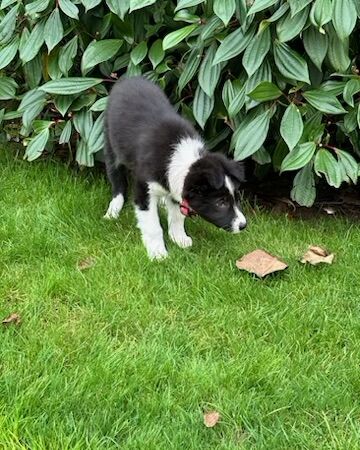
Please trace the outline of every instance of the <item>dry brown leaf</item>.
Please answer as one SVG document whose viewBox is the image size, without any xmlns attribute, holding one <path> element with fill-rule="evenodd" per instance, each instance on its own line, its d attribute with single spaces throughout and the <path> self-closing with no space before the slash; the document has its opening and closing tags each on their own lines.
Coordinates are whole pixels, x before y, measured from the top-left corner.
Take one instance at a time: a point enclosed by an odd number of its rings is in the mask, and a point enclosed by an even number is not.
<svg viewBox="0 0 360 450">
<path fill-rule="evenodd" d="M 303 256 L 301 260 L 302 263 L 309 263 L 312 265 L 316 265 L 322 263 L 332 264 L 334 259 L 334 254 L 331 253 L 331 254 L 321 247 L 317 246 L 309 246 L 309 247 L 307 251 Z"/>
<path fill-rule="evenodd" d="M 251 273 L 255 273 L 258 277 L 262 278 L 269 274 L 279 271 L 285 270 L 288 266 L 284 262 L 273 256 L 267 252 L 260 249 L 258 249 L 244 256 L 236 262 L 236 266 L 241 270 L 245 270 Z"/>
<path fill-rule="evenodd" d="M 82 271 L 90 268 L 94 266 L 95 264 L 95 258 L 91 257 L 88 257 L 78 262 L 77 267 L 80 271 Z"/>
<path fill-rule="evenodd" d="M 5 325 L 13 324 L 18 325 L 21 323 L 21 319 L 19 315 L 16 313 L 14 313 L 12 314 L 3 320 L 2 319 L 2 324 Z"/>
<path fill-rule="evenodd" d="M 219 413 L 215 411 L 210 411 L 212 412 L 204 413 L 204 423 L 206 427 L 211 428 L 215 426 L 218 422 L 220 418 L 220 414 Z"/>
</svg>

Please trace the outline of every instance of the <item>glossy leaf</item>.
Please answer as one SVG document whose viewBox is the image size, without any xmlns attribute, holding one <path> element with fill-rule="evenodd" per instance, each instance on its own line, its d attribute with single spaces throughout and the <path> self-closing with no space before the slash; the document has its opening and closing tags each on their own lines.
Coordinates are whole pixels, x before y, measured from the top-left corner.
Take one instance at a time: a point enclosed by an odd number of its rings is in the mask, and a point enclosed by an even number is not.
<svg viewBox="0 0 360 450">
<path fill-rule="evenodd" d="M 60 49 L 59 55 L 59 59 L 58 64 L 59 64 L 59 68 L 64 75 L 67 76 L 71 68 L 72 68 L 74 59 L 77 53 L 78 47 L 78 37 L 74 36 L 65 46 Z"/>
<path fill-rule="evenodd" d="M 147 47 L 147 43 L 144 41 L 139 44 L 131 51 L 130 56 L 131 60 L 135 66 L 142 62 L 145 57 L 146 57 L 148 48 Z"/>
<path fill-rule="evenodd" d="M 24 159 L 27 159 L 28 161 L 32 161 L 40 157 L 44 150 L 49 138 L 50 133 L 48 128 L 43 129 L 38 135 L 31 139 L 31 140 L 26 149 Z"/>
<path fill-rule="evenodd" d="M 78 16 L 79 12 L 78 7 L 70 0 L 59 0 L 59 6 L 60 8 L 67 16 L 77 20 L 80 18 Z"/>
<path fill-rule="evenodd" d="M 244 53 L 242 62 L 244 67 L 247 72 L 249 77 L 254 74 L 261 65 L 270 49 L 271 45 L 271 38 L 270 29 L 266 28 L 264 31 L 260 32 L 251 40 Z"/>
<path fill-rule="evenodd" d="M 68 78 L 64 78 L 57 80 L 50 81 L 45 84 L 39 88 L 41 90 L 51 94 L 70 95 L 79 93 L 93 87 L 102 82 L 102 79 L 95 78 L 77 77 L 70 77 Z"/>
<path fill-rule="evenodd" d="M 19 46 L 19 39 L 16 35 L 15 38 L 0 50 L 0 70 L 9 65 L 14 58 L 17 53 Z"/>
<path fill-rule="evenodd" d="M 64 128 L 63 129 L 59 139 L 59 144 L 61 144 L 68 143 L 70 140 L 72 132 L 72 125 L 71 121 L 67 121 Z"/>
<path fill-rule="evenodd" d="M 14 79 L 7 77 L 0 77 L 0 100 L 9 100 L 14 98 L 16 93 L 17 84 Z"/>
<path fill-rule="evenodd" d="M 357 18 L 357 12 L 354 4 L 352 0 L 335 0 L 333 10 L 332 21 L 337 34 L 342 41 L 349 36 L 352 32 L 355 26 Z"/>
<path fill-rule="evenodd" d="M 235 144 L 235 151 L 234 156 L 236 160 L 242 160 L 255 153 L 263 144 L 267 136 L 269 128 L 270 122 L 270 113 L 268 110 L 257 116 L 251 121 L 245 124 L 241 124 L 237 132 L 237 136 Z"/>
<path fill-rule="evenodd" d="M 287 44 L 283 43 L 276 42 L 274 46 L 274 55 L 275 63 L 278 69 L 282 75 L 290 79 L 295 80 L 303 81 L 306 83 L 310 84 L 308 68 L 306 61 L 296 52 L 290 48 Z"/>
<path fill-rule="evenodd" d="M 339 163 L 343 166 L 344 169 L 346 174 L 349 178 L 354 184 L 357 184 L 358 176 L 358 164 L 357 162 L 351 154 L 345 151 L 338 149 L 337 148 L 336 155 L 337 153 Z"/>
<path fill-rule="evenodd" d="M 257 85 L 257 87 L 249 93 L 248 94 L 249 97 L 258 102 L 261 102 L 273 100 L 279 98 L 282 94 L 281 90 L 274 84 L 270 82 L 266 81 L 264 81 Z"/>
<path fill-rule="evenodd" d="M 300 144 L 293 149 L 285 158 L 282 163 L 281 168 L 281 172 L 295 170 L 300 169 L 310 162 L 315 152 L 316 148 L 316 144 L 313 142 L 305 142 L 307 143 Z"/>
<path fill-rule="evenodd" d="M 317 68 L 321 71 L 323 62 L 327 53 L 328 49 L 328 36 L 319 32 L 315 27 L 311 26 L 305 30 L 303 34 L 303 41 L 305 49 L 310 58 Z"/>
<path fill-rule="evenodd" d="M 346 102 L 351 106 L 354 107 L 354 100 L 353 96 L 359 92 L 360 92 L 360 78 L 353 78 L 355 79 L 350 79 L 346 84 L 343 93 L 343 97 Z"/>
<path fill-rule="evenodd" d="M 154 69 L 163 61 L 165 53 L 163 49 L 162 43 L 162 39 L 157 39 L 152 45 L 149 51 L 149 58 L 151 62 Z"/>
<path fill-rule="evenodd" d="M 316 197 L 316 191 L 315 182 L 312 163 L 308 163 L 297 173 L 294 179 L 293 184 L 293 188 L 291 192 L 291 199 L 296 202 L 301 206 L 307 207 L 311 207 L 315 201 Z"/>
<path fill-rule="evenodd" d="M 157 1 L 155 0 L 130 0 L 130 12 L 149 6 L 155 3 Z"/>
<path fill-rule="evenodd" d="M 226 27 L 227 25 L 234 14 L 236 8 L 236 4 L 235 0 L 214 0 L 214 2 L 213 6 L 214 12 L 223 22 Z"/>
<path fill-rule="evenodd" d="M 334 156 L 326 149 L 320 149 L 317 153 L 315 159 L 314 167 L 316 173 L 320 176 L 321 174 L 325 175 L 326 180 L 329 185 L 337 188 L 340 187 L 342 180 L 341 174 L 341 170 L 338 162 Z"/>
<path fill-rule="evenodd" d="M 53 48 L 63 39 L 64 33 L 62 22 L 60 17 L 59 8 L 55 8 L 47 20 L 45 24 L 44 33 L 45 42 L 48 48 L 49 54 Z"/>
<path fill-rule="evenodd" d="M 303 122 L 300 111 L 297 106 L 291 103 L 287 108 L 282 118 L 280 128 L 280 133 L 282 137 L 286 143 L 290 151 L 297 145 L 302 135 L 304 127 Z"/>
<path fill-rule="evenodd" d="M 166 50 L 171 48 L 177 45 L 187 37 L 197 28 L 197 24 L 193 24 L 184 27 L 180 29 L 167 34 L 163 40 L 163 49 Z"/>
<path fill-rule="evenodd" d="M 248 15 L 254 14 L 267 8 L 271 6 L 276 3 L 277 0 L 255 0 L 252 5 L 248 12 Z"/>
<path fill-rule="evenodd" d="M 341 105 L 339 101 L 336 96 L 330 93 L 319 90 L 312 90 L 303 93 L 303 97 L 315 108 L 320 111 L 324 113 L 333 114 L 342 114 L 346 112 L 346 111 Z"/>
<path fill-rule="evenodd" d="M 214 107 L 214 98 L 209 96 L 202 90 L 200 86 L 196 89 L 193 105 L 193 113 L 196 120 L 202 129 L 204 129 L 206 123 L 211 114 Z"/>
<path fill-rule="evenodd" d="M 216 43 L 213 43 L 208 49 L 202 62 L 200 68 L 198 77 L 199 83 L 203 91 L 209 96 L 213 95 L 221 73 L 221 69 L 220 64 L 213 66 L 213 62 L 217 49 Z"/>
<path fill-rule="evenodd" d="M 299 34 L 303 29 L 308 17 L 309 13 L 309 7 L 306 7 L 293 16 L 290 12 L 279 21 L 276 26 L 277 35 L 280 42 L 286 42 L 291 40 Z"/>
<path fill-rule="evenodd" d="M 90 71 L 93 67 L 102 62 L 108 60 L 114 56 L 118 51 L 122 45 L 123 41 L 119 39 L 106 39 L 99 41 L 93 41 L 89 44 L 84 53 L 82 57 L 81 64 L 81 68 L 83 75 Z"/>
<path fill-rule="evenodd" d="M 249 30 L 245 35 L 240 27 L 237 30 L 229 34 L 222 42 L 218 49 L 214 58 L 213 64 L 215 65 L 223 61 L 227 61 L 233 58 L 243 52 L 253 37 L 254 35 L 254 30 Z"/>
</svg>

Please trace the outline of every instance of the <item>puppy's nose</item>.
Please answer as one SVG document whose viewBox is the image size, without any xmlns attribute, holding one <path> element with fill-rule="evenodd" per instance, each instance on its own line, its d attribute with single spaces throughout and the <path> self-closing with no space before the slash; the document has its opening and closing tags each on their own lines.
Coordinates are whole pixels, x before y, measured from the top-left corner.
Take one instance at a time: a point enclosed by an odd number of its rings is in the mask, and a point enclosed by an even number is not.
<svg viewBox="0 0 360 450">
<path fill-rule="evenodd" d="M 247 224 L 247 222 L 242 222 L 244 223 L 240 223 L 239 226 L 239 230 L 242 230 L 246 228 Z"/>
</svg>

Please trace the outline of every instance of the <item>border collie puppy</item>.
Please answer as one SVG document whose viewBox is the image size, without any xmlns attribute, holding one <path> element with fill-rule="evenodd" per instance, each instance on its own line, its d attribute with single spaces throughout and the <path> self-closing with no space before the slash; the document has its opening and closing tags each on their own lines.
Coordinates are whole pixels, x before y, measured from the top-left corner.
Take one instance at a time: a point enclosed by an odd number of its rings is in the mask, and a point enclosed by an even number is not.
<svg viewBox="0 0 360 450">
<path fill-rule="evenodd" d="M 184 222 L 186 216 L 196 214 L 220 228 L 236 233 L 246 227 L 246 219 L 240 210 L 238 189 L 241 182 L 245 181 L 243 166 L 219 154 L 207 152 L 203 141 L 190 123 L 177 114 L 161 89 L 144 78 L 138 77 L 118 81 L 111 91 L 105 117 L 105 158 L 107 174 L 112 187 L 112 199 L 104 218 L 117 218 L 123 206 L 127 192 L 127 172 L 131 171 L 134 182 L 134 195 L 137 224 L 141 232 L 143 242 L 151 259 L 160 259 L 168 256 L 158 213 L 158 204 L 161 199 L 165 202 L 168 218 L 168 232 L 171 239 L 182 248 L 191 247 L 192 239 L 185 233 Z"/>
</svg>

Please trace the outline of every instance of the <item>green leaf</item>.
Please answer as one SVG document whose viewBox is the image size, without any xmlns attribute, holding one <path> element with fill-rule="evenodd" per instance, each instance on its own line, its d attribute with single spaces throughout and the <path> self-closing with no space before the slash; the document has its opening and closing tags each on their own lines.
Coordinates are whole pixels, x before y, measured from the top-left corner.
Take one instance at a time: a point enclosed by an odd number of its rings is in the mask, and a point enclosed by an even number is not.
<svg viewBox="0 0 360 450">
<path fill-rule="evenodd" d="M 27 85 L 30 89 L 37 87 L 40 83 L 42 76 L 42 63 L 41 56 L 39 53 L 37 56 L 23 66 L 23 69 L 25 78 Z"/>
<path fill-rule="evenodd" d="M 120 0 L 122 1 L 116 0 L 106 0 L 106 2 L 110 10 L 121 18 L 121 20 L 124 20 L 125 16 L 127 13 L 130 7 L 130 0 Z"/>
<path fill-rule="evenodd" d="M 284 159 L 281 166 L 281 172 L 295 170 L 299 169 L 303 167 L 310 162 L 315 152 L 316 148 L 316 144 L 313 142 L 307 142 L 297 146 L 290 152 L 288 154 Z"/>
<path fill-rule="evenodd" d="M 335 71 L 341 73 L 345 73 L 349 67 L 351 63 L 349 56 L 349 39 L 346 38 L 342 40 L 338 37 L 332 25 L 327 26 L 327 31 L 329 38 L 329 44 L 327 56 L 331 65 Z"/>
<path fill-rule="evenodd" d="M 258 102 L 261 102 L 273 100 L 279 98 L 282 94 L 281 90 L 274 84 L 270 82 L 266 81 L 264 81 L 257 85 L 257 87 L 249 93 L 248 94 L 249 97 L 254 100 Z"/>
<path fill-rule="evenodd" d="M 134 65 L 137 65 L 143 61 L 147 54 L 147 50 L 148 50 L 146 41 L 143 41 L 135 47 L 131 52 L 130 55 L 131 61 L 132 61 Z"/>
<path fill-rule="evenodd" d="M 179 92 L 181 92 L 186 85 L 191 81 L 197 71 L 201 61 L 202 52 L 202 48 L 194 47 L 191 51 L 187 60 L 184 67 L 183 71 L 180 76 L 178 82 Z"/>
<path fill-rule="evenodd" d="M 231 33 L 223 40 L 218 49 L 214 58 L 213 65 L 215 65 L 223 61 L 227 61 L 240 54 L 248 45 L 254 35 L 254 30 L 249 30 L 245 35 L 240 27 L 237 30 Z"/>
<path fill-rule="evenodd" d="M 48 48 L 48 53 L 50 53 L 53 48 L 61 41 L 64 35 L 63 25 L 62 24 L 59 11 L 59 8 L 56 7 L 50 15 L 46 22 L 44 31 L 45 41 Z"/>
<path fill-rule="evenodd" d="M 178 21 L 190 23 L 200 23 L 201 20 L 199 16 L 192 14 L 187 10 L 181 10 L 175 14 L 173 21 Z"/>
<path fill-rule="evenodd" d="M 357 17 L 357 12 L 354 4 L 352 0 L 335 0 L 334 3 L 332 21 L 337 34 L 342 41 L 349 36 L 354 29 L 356 23 Z"/>
<path fill-rule="evenodd" d="M 303 9 L 310 3 L 314 0 L 288 0 L 289 5 L 291 10 L 292 16 L 294 16 Z"/>
<path fill-rule="evenodd" d="M 336 188 L 340 187 L 342 181 L 341 170 L 338 162 L 332 154 L 328 150 L 324 149 L 320 149 L 316 154 L 314 166 L 316 174 L 319 176 L 322 174 L 324 174 L 328 184 Z"/>
<path fill-rule="evenodd" d="M 93 117 L 91 112 L 83 110 L 73 116 L 73 123 L 75 128 L 82 138 L 87 142 L 93 126 Z"/>
<path fill-rule="evenodd" d="M 9 100 L 14 98 L 16 94 L 16 89 L 18 86 L 14 79 L 12 78 L 4 77 L 0 77 L 0 100 Z"/>
<path fill-rule="evenodd" d="M 235 151 L 234 156 L 236 160 L 242 160 L 252 155 L 263 145 L 268 133 L 270 122 L 270 109 L 258 115 L 248 123 L 242 123 L 236 132 L 237 133 L 235 145 Z"/>
<path fill-rule="evenodd" d="M 347 103 L 351 106 L 354 107 L 354 101 L 353 97 L 356 93 L 360 92 L 360 78 L 353 78 L 355 79 L 350 79 L 346 84 L 343 93 L 343 97 L 346 102 Z"/>
<path fill-rule="evenodd" d="M 176 12 L 181 9 L 188 8 L 192 7 L 204 2 L 204 0 L 179 0 L 175 9 L 175 13 Z"/>
<path fill-rule="evenodd" d="M 80 165 L 78 166 L 93 167 L 94 165 L 94 158 L 93 154 L 89 152 L 87 144 L 83 139 L 80 139 L 77 144 L 76 157 L 76 162 Z"/>
<path fill-rule="evenodd" d="M 81 1 L 85 8 L 86 12 L 95 7 L 101 3 L 101 0 L 81 0 Z"/>
<path fill-rule="evenodd" d="M 63 117 L 64 117 L 68 110 L 70 106 L 73 102 L 75 98 L 74 95 L 57 95 L 54 100 L 54 104 L 56 108 L 60 113 Z"/>
<path fill-rule="evenodd" d="M 348 133 L 352 133 L 356 129 L 358 125 L 357 120 L 357 108 L 354 108 L 350 111 L 344 117 L 344 127 L 346 132 Z"/>
<path fill-rule="evenodd" d="M 157 39 L 152 45 L 149 51 L 149 58 L 151 62 L 154 69 L 163 61 L 165 54 L 165 53 L 162 46 L 162 41 L 161 39 Z"/>
<path fill-rule="evenodd" d="M 88 146 L 88 149 L 90 153 L 95 153 L 102 149 L 102 148 L 104 144 L 104 113 L 101 113 L 95 122 L 92 128 L 87 142 Z"/>
<path fill-rule="evenodd" d="M 271 162 L 271 155 L 266 151 L 264 147 L 262 147 L 252 155 L 252 159 L 257 163 L 260 165 L 270 164 Z"/>
<path fill-rule="evenodd" d="M 230 20 L 234 14 L 235 13 L 236 5 L 235 0 L 214 0 L 213 9 L 215 14 L 221 19 L 225 26 L 227 26 Z"/>
<path fill-rule="evenodd" d="M 213 66 L 213 61 L 217 50 L 217 46 L 215 42 L 207 49 L 203 62 L 200 67 L 199 73 L 198 77 L 199 83 L 203 91 L 209 96 L 213 96 L 215 89 L 220 77 L 221 73 L 221 69 L 220 64 Z"/>
<path fill-rule="evenodd" d="M 303 93 L 303 97 L 315 108 L 320 111 L 324 113 L 331 114 L 342 114 L 347 112 L 341 105 L 336 96 L 328 92 L 325 92 L 321 90 L 310 90 L 312 91 L 307 91 Z"/>
<path fill-rule="evenodd" d="M 293 188 L 291 192 L 291 199 L 297 202 L 301 206 L 307 207 L 311 207 L 315 201 L 316 197 L 316 193 L 315 182 L 312 163 L 309 163 L 303 167 L 296 175 L 293 182 Z"/>
<path fill-rule="evenodd" d="M 61 145 L 65 143 L 68 143 L 70 140 L 72 132 L 72 125 L 71 121 L 67 121 L 64 128 L 63 129 L 59 139 L 59 144 Z"/>
<path fill-rule="evenodd" d="M 290 79 L 294 80 L 303 81 L 308 84 L 310 83 L 308 68 L 306 61 L 296 52 L 290 48 L 287 44 L 283 43 L 275 42 L 274 49 L 274 55 L 275 63 L 278 69 L 283 76 Z"/>
<path fill-rule="evenodd" d="M 2 0 L 0 5 L 0 9 L 2 10 L 6 8 L 16 2 L 18 0 Z"/>
<path fill-rule="evenodd" d="M 96 93 L 94 92 L 89 92 L 78 97 L 73 101 L 70 107 L 71 111 L 78 111 L 85 107 L 88 107 L 94 103 L 96 98 Z"/>
<path fill-rule="evenodd" d="M 43 130 L 37 135 L 33 138 L 31 140 L 26 149 L 25 156 L 24 154 L 24 159 L 27 159 L 28 161 L 32 161 L 40 157 L 48 141 L 50 132 L 49 133 L 49 128 L 46 128 Z"/>
<path fill-rule="evenodd" d="M 202 42 L 218 33 L 219 31 L 223 29 L 223 24 L 221 20 L 215 15 L 214 15 L 203 25 L 202 25 L 200 34 L 198 39 L 200 43 L 201 42 Z"/>
<path fill-rule="evenodd" d="M 66 76 L 67 76 L 69 72 L 73 65 L 73 61 L 77 53 L 78 47 L 78 37 L 76 34 L 67 44 L 60 49 L 59 56 L 59 62 L 58 60 L 59 67 L 62 73 Z"/>
<path fill-rule="evenodd" d="M 17 16 L 18 8 L 18 4 L 11 8 L 11 9 L 0 21 L 0 45 L 4 45 L 8 43 L 13 37 L 13 34 L 15 30 Z"/>
<path fill-rule="evenodd" d="M 123 41 L 118 39 L 105 39 L 100 41 L 93 41 L 89 44 L 84 53 L 82 57 L 81 64 L 81 69 L 83 74 L 85 74 L 95 66 L 100 63 L 108 60 L 114 56 L 118 51 L 122 45 Z"/>
<path fill-rule="evenodd" d="M 336 151 L 338 158 L 338 162 L 342 165 L 344 169 L 346 174 L 349 178 L 354 184 L 357 184 L 358 176 L 358 163 L 348 152 L 338 149 Z"/>
<path fill-rule="evenodd" d="M 261 32 L 258 33 L 252 40 L 247 47 L 243 56 L 243 65 L 250 78 L 261 65 L 270 49 L 271 43 L 271 36 L 270 29 L 266 28 Z"/>
<path fill-rule="evenodd" d="M 328 49 L 328 36 L 320 33 L 315 27 L 311 26 L 305 30 L 303 34 L 303 43 L 306 51 L 310 58 L 317 68 L 321 71 L 323 62 L 327 53 Z"/>
<path fill-rule="evenodd" d="M 0 70 L 4 68 L 9 65 L 14 58 L 18 50 L 19 46 L 19 40 L 18 36 L 14 36 L 16 37 L 11 41 L 4 47 L 0 50 Z"/>
<path fill-rule="evenodd" d="M 360 105 L 359 103 L 357 110 L 357 119 L 359 130 L 360 128 Z"/>
<path fill-rule="evenodd" d="M 77 6 L 69 0 L 59 0 L 59 6 L 60 8 L 67 16 L 77 20 L 79 20 L 78 13 L 79 15 L 79 11 Z"/>
<path fill-rule="evenodd" d="M 101 98 L 94 103 L 90 109 L 90 110 L 95 112 L 100 111 L 104 111 L 106 108 L 108 100 L 108 97 L 104 97 L 102 98 Z"/>
<path fill-rule="evenodd" d="M 195 93 L 193 105 L 193 111 L 194 117 L 202 129 L 204 129 L 206 123 L 211 114 L 214 107 L 214 98 L 209 96 L 202 90 L 200 86 L 198 86 Z"/>
<path fill-rule="evenodd" d="M 292 103 L 287 107 L 285 112 L 281 121 L 280 129 L 280 133 L 282 137 L 286 143 L 290 151 L 297 145 L 302 135 L 304 127 L 302 118 L 299 110 L 297 106 Z"/>
<path fill-rule="evenodd" d="M 25 63 L 31 61 L 39 52 L 41 47 L 44 42 L 44 31 L 45 25 L 43 20 L 35 25 L 24 45 L 22 46 L 20 42 L 19 52 L 20 58 L 24 64 Z"/>
<path fill-rule="evenodd" d="M 42 86 L 39 89 L 51 94 L 69 95 L 73 94 L 77 94 L 88 89 L 89 89 L 102 82 L 102 79 L 95 78 L 77 77 L 70 77 L 68 78 L 64 78 L 57 80 L 53 80 L 46 83 Z"/>
<path fill-rule="evenodd" d="M 270 17 L 265 19 L 260 22 L 259 27 L 259 32 L 260 32 L 267 28 L 270 24 L 271 23 L 275 22 L 281 18 L 288 10 L 289 8 L 289 3 L 285 3 L 279 7 Z"/>
<path fill-rule="evenodd" d="M 163 50 L 166 50 L 171 48 L 175 46 L 188 37 L 198 26 L 197 24 L 192 24 L 172 32 L 166 35 L 163 41 Z"/>
<path fill-rule="evenodd" d="M 321 33 L 325 33 L 325 32 L 322 26 L 331 21 L 333 9 L 332 0 L 316 0 L 311 9 L 310 14 L 310 19 L 314 26 L 318 27 L 318 28 Z"/>
<path fill-rule="evenodd" d="M 18 108 L 19 109 L 17 110 L 22 112 L 32 107 L 33 105 L 38 103 L 45 104 L 46 97 L 46 93 L 37 89 L 32 89 L 26 93 L 22 99 Z"/>
<path fill-rule="evenodd" d="M 45 105 L 45 100 L 41 101 L 43 102 L 38 102 L 32 105 L 32 107 L 26 109 L 23 113 L 22 120 L 23 126 L 27 129 L 29 129 L 34 119 L 39 116 L 39 115 L 42 111 Z"/>
<path fill-rule="evenodd" d="M 140 9 L 153 4 L 157 1 L 155 0 L 130 0 L 130 12 Z"/>
<path fill-rule="evenodd" d="M 246 97 L 245 88 L 245 84 L 235 95 L 231 101 L 228 108 L 229 118 L 233 118 L 238 114 L 245 103 Z"/>
<path fill-rule="evenodd" d="M 267 8 L 271 6 L 277 2 L 277 0 L 255 0 L 252 5 L 247 14 L 249 15 L 254 14 Z M 223 0 L 225 1 L 227 0 Z"/>
<path fill-rule="evenodd" d="M 34 16 L 39 13 L 45 11 L 48 7 L 50 0 L 37 0 L 35 1 L 30 3 L 25 6 L 25 10 L 27 15 Z"/>
<path fill-rule="evenodd" d="M 278 38 L 280 42 L 286 42 L 290 40 L 299 35 L 302 30 L 303 29 L 308 17 L 310 7 L 306 7 L 294 16 L 290 12 L 279 21 L 276 26 L 277 34 Z"/>
</svg>

